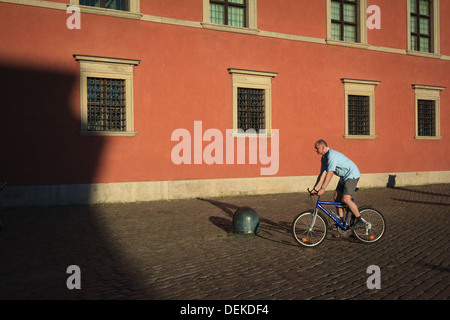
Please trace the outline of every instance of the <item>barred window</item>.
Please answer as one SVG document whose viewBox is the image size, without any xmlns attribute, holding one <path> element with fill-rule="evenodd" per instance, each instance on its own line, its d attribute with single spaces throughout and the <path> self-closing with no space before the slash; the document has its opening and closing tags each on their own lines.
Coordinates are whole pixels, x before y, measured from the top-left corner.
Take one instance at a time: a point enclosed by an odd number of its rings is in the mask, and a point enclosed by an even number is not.
<svg viewBox="0 0 450 320">
<path fill-rule="evenodd" d="M 79 0 L 79 4 L 88 6 L 104 8 L 117 10 L 128 11 L 129 11 L 129 1 L 127 0 Z"/>
<path fill-rule="evenodd" d="M 411 50 L 426 52 L 432 52 L 432 20 L 432 1 L 428 0 L 410 0 L 410 18 L 411 40 Z"/>
<path fill-rule="evenodd" d="M 246 14 L 247 6 L 247 0 L 210 0 L 210 19 L 211 23 L 240 27 L 247 27 Z"/>
<path fill-rule="evenodd" d="M 243 131 L 247 131 L 249 129 L 254 129 L 257 133 L 259 130 L 266 129 L 265 120 L 265 89 L 238 88 L 238 100 L 237 104 L 238 114 L 238 129 L 242 129 Z"/>
<path fill-rule="evenodd" d="M 331 40 L 337 40 L 351 42 L 358 42 L 358 10 L 359 0 L 331 0 Z"/>
<path fill-rule="evenodd" d="M 349 95 L 348 98 L 348 135 L 370 135 L 370 100 L 369 96 Z"/>
<path fill-rule="evenodd" d="M 418 115 L 417 114 L 418 128 L 418 136 L 436 136 L 436 119 L 435 100 L 424 100 L 418 99 L 417 109 Z"/>
<path fill-rule="evenodd" d="M 87 81 L 87 131 L 126 131 L 126 117 L 125 84 L 125 80 L 117 79 L 93 78 L 88 76 Z"/>
</svg>

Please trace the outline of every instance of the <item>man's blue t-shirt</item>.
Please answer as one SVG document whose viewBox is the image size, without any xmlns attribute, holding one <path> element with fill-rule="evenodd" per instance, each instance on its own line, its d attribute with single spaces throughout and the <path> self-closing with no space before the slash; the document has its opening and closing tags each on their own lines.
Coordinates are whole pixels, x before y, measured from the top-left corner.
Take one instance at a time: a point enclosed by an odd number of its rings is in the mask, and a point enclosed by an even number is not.
<svg viewBox="0 0 450 320">
<path fill-rule="evenodd" d="M 341 180 L 356 179 L 360 178 L 360 172 L 358 168 L 354 162 L 341 153 L 330 148 L 328 148 L 326 154 L 322 156 L 321 163 L 321 174 L 324 172 L 333 171 L 337 176 L 341 177 Z"/>
</svg>

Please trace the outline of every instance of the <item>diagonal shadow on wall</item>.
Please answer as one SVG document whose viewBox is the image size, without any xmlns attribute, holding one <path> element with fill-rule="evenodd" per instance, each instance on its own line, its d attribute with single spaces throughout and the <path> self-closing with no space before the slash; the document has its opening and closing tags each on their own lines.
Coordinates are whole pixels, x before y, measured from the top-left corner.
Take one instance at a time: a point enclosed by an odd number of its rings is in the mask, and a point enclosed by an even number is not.
<svg viewBox="0 0 450 320">
<path fill-rule="evenodd" d="M 0 62 L 0 85 L 1 91 L 0 110 L 0 178 L 8 181 L 8 189 L 0 194 L 0 218 L 4 227 L 0 234 L 0 299 L 120 299 L 135 298 L 152 299 L 151 288 L 143 285 L 132 260 L 125 257 L 119 250 L 98 216 L 96 206 L 3 208 L 1 203 L 16 196 L 14 190 L 23 186 L 58 185 L 69 183 L 74 184 L 88 184 L 94 182 L 95 173 L 101 164 L 99 160 L 104 146 L 103 137 L 83 137 L 79 136 L 80 122 L 77 106 L 70 105 L 79 93 L 79 75 L 58 70 L 54 71 L 38 68 L 10 66 Z M 71 265 L 78 265 L 81 270 L 81 290 L 69 290 L 65 284 L 69 276 L 66 269 Z M 78 195 L 79 199 L 89 200 L 90 195 L 87 190 L 84 194 Z"/>
</svg>

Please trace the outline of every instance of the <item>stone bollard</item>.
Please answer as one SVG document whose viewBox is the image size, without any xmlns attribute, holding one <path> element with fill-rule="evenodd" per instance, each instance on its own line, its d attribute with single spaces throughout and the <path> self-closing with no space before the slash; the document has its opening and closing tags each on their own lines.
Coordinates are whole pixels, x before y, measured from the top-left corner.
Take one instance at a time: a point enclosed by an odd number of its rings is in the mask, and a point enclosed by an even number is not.
<svg viewBox="0 0 450 320">
<path fill-rule="evenodd" d="M 259 217 L 255 210 L 247 206 L 237 209 L 233 217 L 233 232 L 239 234 L 247 234 L 256 233 L 260 232 Z"/>
</svg>

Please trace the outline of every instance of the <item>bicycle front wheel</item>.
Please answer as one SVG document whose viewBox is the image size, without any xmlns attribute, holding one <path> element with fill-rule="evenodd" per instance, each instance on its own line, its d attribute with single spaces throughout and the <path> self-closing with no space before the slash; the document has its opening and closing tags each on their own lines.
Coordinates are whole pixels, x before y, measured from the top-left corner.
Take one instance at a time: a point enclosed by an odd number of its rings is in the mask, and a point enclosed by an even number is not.
<svg viewBox="0 0 450 320">
<path fill-rule="evenodd" d="M 293 221 L 292 226 L 292 233 L 295 240 L 300 244 L 307 247 L 313 247 L 321 244 L 324 240 L 327 234 L 327 223 L 325 218 L 319 212 L 314 219 L 314 213 L 311 211 L 306 211 L 297 215 Z"/>
<path fill-rule="evenodd" d="M 381 239 L 385 232 L 386 228 L 386 223 L 384 218 L 382 214 L 377 210 L 373 208 L 369 207 L 360 207 L 359 210 L 362 218 L 365 223 L 365 228 L 352 229 L 352 232 L 357 239 L 364 243 L 373 243 Z M 356 221 L 353 215 L 352 217 L 351 225 Z"/>
</svg>

